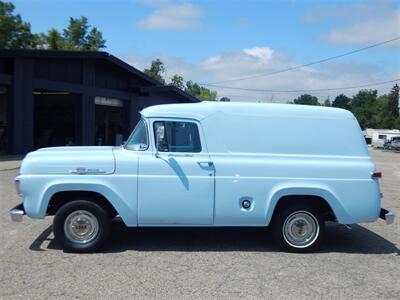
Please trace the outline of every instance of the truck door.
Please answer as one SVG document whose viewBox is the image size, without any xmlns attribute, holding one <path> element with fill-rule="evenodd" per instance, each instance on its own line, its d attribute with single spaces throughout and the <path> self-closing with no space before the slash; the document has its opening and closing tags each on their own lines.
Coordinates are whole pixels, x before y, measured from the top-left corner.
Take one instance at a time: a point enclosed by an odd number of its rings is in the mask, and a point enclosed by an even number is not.
<svg viewBox="0 0 400 300">
<path fill-rule="evenodd" d="M 150 137 L 154 146 L 153 155 L 139 157 L 138 184 L 138 225 L 174 225 L 209 225 L 213 223 L 214 205 L 214 167 L 206 148 L 200 124 L 195 121 L 168 119 L 170 120 L 154 120 L 150 122 Z"/>
</svg>

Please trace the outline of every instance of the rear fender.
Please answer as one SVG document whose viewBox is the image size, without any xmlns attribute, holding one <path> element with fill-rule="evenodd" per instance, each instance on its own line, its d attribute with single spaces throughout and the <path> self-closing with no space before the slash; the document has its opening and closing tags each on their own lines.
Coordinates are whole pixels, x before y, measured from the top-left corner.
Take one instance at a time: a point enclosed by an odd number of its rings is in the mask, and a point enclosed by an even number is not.
<svg viewBox="0 0 400 300">
<path fill-rule="evenodd" d="M 289 186 L 281 185 L 274 188 L 268 196 L 267 202 L 267 206 L 265 216 L 266 220 L 266 224 L 269 224 L 272 218 L 275 209 L 278 202 L 282 197 L 289 196 L 299 195 L 310 196 L 315 196 L 323 198 L 331 208 L 340 224 L 341 223 L 346 220 L 348 215 L 342 204 L 338 200 L 334 193 L 326 186 L 309 186 L 304 184 L 297 186 Z"/>
</svg>

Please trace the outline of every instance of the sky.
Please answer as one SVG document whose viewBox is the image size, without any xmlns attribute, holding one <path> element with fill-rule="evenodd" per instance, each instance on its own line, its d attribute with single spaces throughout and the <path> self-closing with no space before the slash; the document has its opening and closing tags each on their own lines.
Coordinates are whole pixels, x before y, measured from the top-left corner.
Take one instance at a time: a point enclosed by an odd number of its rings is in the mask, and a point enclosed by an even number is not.
<svg viewBox="0 0 400 300">
<path fill-rule="evenodd" d="M 177 73 L 186 79 L 205 84 L 213 84 L 219 87 L 207 86 L 218 92 L 218 98 L 226 96 L 235 101 L 288 102 L 308 90 L 349 87 L 400 79 L 400 40 L 327 62 L 272 75 L 266 74 L 338 55 L 400 36 L 400 1 L 226 1 L 181 1 L 163 0 L 157 1 L 129 0 L 23 0 L 13 2 L 24 20 L 30 23 L 33 32 L 44 32 L 53 27 L 61 30 L 67 26 L 69 17 L 87 16 L 90 24 L 97 27 L 103 34 L 107 46 L 105 50 L 141 70 L 149 66 L 152 59 L 159 58 L 166 64 L 166 80 Z M 361 88 L 352 89 L 308 92 L 323 100 L 332 99 L 341 92 L 351 97 Z M 370 87 L 378 90 L 380 94 L 387 93 L 394 83 L 386 83 Z"/>
</svg>

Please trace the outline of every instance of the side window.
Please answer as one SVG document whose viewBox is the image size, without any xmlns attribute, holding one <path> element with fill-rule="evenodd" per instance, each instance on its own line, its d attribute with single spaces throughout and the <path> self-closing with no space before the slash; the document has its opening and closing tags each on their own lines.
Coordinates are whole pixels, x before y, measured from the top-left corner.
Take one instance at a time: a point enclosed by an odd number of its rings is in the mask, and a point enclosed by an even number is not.
<svg viewBox="0 0 400 300">
<path fill-rule="evenodd" d="M 126 143 L 125 147 L 130 150 L 141 151 L 145 151 L 148 147 L 148 143 L 147 128 L 145 122 L 142 120 L 140 120 Z"/>
<path fill-rule="evenodd" d="M 378 135 L 378 139 L 381 139 L 386 140 L 387 136 L 385 135 Z"/>
<path fill-rule="evenodd" d="M 177 121 L 179 122 L 167 121 L 158 121 L 154 123 L 154 133 L 157 147 L 159 152 L 195 152 L 197 153 L 202 151 L 198 127 L 196 123 L 190 122 L 185 122 Z"/>
</svg>

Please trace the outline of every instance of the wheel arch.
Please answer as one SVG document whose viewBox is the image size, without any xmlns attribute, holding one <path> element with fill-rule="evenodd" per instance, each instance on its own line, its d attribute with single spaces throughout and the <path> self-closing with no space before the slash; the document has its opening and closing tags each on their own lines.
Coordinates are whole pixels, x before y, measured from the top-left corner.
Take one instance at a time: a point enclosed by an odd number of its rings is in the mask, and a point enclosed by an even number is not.
<svg viewBox="0 0 400 300">
<path fill-rule="evenodd" d="M 118 213 L 114 207 L 106 197 L 97 192 L 89 191 L 60 191 L 52 195 L 49 201 L 47 208 L 46 215 L 55 215 L 59 208 L 65 204 L 70 202 L 74 200 L 85 200 L 96 203 L 104 208 L 109 214 L 111 218 L 115 217 Z"/>
<path fill-rule="evenodd" d="M 319 209 L 325 214 L 326 220 L 338 220 L 341 224 L 341 220 L 344 219 L 347 214 L 344 208 L 334 194 L 327 187 L 303 186 L 299 186 L 297 187 L 279 187 L 273 190 L 270 194 L 267 201 L 266 221 L 268 225 L 277 211 L 285 205 L 295 202 L 297 203 L 300 201 L 314 206 Z"/>
<path fill-rule="evenodd" d="M 79 183 L 71 182 L 69 183 L 59 183 L 49 184 L 43 192 L 40 210 L 43 217 L 48 213 L 53 215 L 57 210 L 62 205 L 75 199 L 84 200 L 89 200 L 98 203 L 107 209 L 111 214 L 120 215 L 125 224 L 129 226 L 136 226 L 136 213 L 132 213 L 132 209 L 127 204 L 123 197 L 119 195 L 117 191 L 111 187 L 101 183 L 94 183 L 90 182 L 86 183 Z"/>
</svg>

